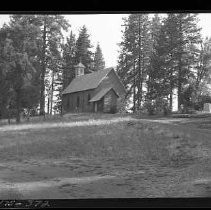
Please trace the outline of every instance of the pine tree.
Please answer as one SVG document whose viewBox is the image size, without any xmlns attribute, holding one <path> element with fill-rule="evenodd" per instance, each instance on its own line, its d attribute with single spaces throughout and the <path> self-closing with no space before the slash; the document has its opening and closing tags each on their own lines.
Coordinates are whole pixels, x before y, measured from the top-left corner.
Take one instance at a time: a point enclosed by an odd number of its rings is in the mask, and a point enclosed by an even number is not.
<svg viewBox="0 0 211 210">
<path fill-rule="evenodd" d="M 75 36 L 71 30 L 70 36 L 68 37 L 66 42 L 64 46 L 63 47 L 63 89 L 65 89 L 70 83 L 75 76 L 75 70 L 74 65 L 76 65 L 76 60 L 75 56 L 76 50 L 76 43 Z"/>
<path fill-rule="evenodd" d="M 149 20 L 148 15 L 144 14 L 138 14 L 136 15 L 131 15 L 131 17 L 129 17 L 129 23 L 131 20 L 131 29 L 135 35 L 134 40 L 135 42 L 132 50 L 134 55 L 135 55 L 135 59 L 137 59 L 137 65 L 136 69 L 137 75 L 136 81 L 137 89 L 137 110 L 141 109 L 141 107 L 144 97 L 144 92 L 143 88 L 146 81 L 147 69 L 149 65 L 150 47 L 150 41 L 149 37 L 150 31 L 150 24 Z"/>
<path fill-rule="evenodd" d="M 27 16 L 15 15 L 11 17 L 9 24 L 4 26 L 3 30 L 5 30 L 7 34 L 3 48 L 4 56 L 4 62 L 3 67 L 6 72 L 6 77 L 10 87 L 11 93 L 12 98 L 14 102 L 14 107 L 16 111 L 16 120 L 18 124 L 20 121 L 20 113 L 23 108 L 30 108 L 35 105 L 38 101 L 36 99 L 28 103 L 24 103 L 31 100 L 27 97 L 35 91 L 29 88 L 34 86 L 32 86 L 32 80 L 35 70 L 33 66 L 33 59 L 37 51 L 37 47 L 35 41 L 38 34 L 38 28 L 34 23 L 33 25 L 34 20 L 34 16 L 31 15 Z M 29 95 L 24 94 L 26 89 L 28 89 L 30 93 Z"/>
<path fill-rule="evenodd" d="M 61 44 L 61 39 L 63 38 L 62 31 L 63 30 L 67 30 L 70 25 L 64 17 L 60 15 L 37 15 L 37 20 L 40 24 L 41 33 L 40 34 L 40 52 L 39 56 L 41 64 L 41 71 L 40 92 L 40 115 L 45 115 L 45 83 L 46 77 L 47 71 L 48 69 L 52 70 L 48 66 L 51 61 L 52 64 L 51 49 L 55 49 L 54 45 L 58 45 Z"/>
<path fill-rule="evenodd" d="M 92 46 L 89 38 L 90 36 L 87 31 L 87 29 L 85 25 L 80 29 L 79 34 L 79 36 L 76 42 L 76 53 L 75 60 L 76 58 L 76 63 L 82 62 L 82 63 L 85 67 L 85 74 L 88 73 L 89 73 L 89 68 L 90 70 L 93 60 L 93 54 L 91 50 Z"/>
<path fill-rule="evenodd" d="M 124 24 L 123 26 L 125 26 L 124 31 L 122 31 L 122 41 L 123 42 L 119 43 L 120 50 L 120 54 L 118 59 L 117 72 L 123 83 L 125 87 L 126 91 L 126 96 L 125 96 L 127 100 L 130 100 L 131 97 L 133 97 L 133 105 L 132 110 L 135 111 L 136 101 L 136 95 L 135 91 L 136 87 L 136 80 L 135 82 L 136 72 L 134 67 L 135 65 L 135 61 L 132 51 L 133 40 L 131 40 L 131 33 L 129 29 L 129 27 L 128 18 L 123 18 Z"/>
<path fill-rule="evenodd" d="M 211 39 L 207 37 L 203 40 L 201 40 L 200 46 L 198 50 L 197 62 L 195 67 L 195 71 L 193 72 L 194 76 L 192 81 L 191 81 L 190 85 L 192 89 L 192 92 L 190 96 L 192 101 L 192 105 L 196 108 L 200 108 L 199 107 L 200 100 L 205 91 L 206 92 L 209 91 L 207 85 L 208 84 L 210 83 L 211 79 L 211 68 L 210 64 L 211 56 Z"/>
<path fill-rule="evenodd" d="M 151 74 L 156 82 L 152 81 L 151 83 L 154 88 L 154 99 L 159 98 L 168 100 L 168 104 L 172 110 L 172 97 L 173 91 L 176 87 L 178 90 L 178 107 L 182 104 L 186 105 L 186 100 L 183 95 L 185 88 L 184 88 L 190 81 L 193 76 L 193 71 L 195 63 L 197 56 L 197 45 L 200 40 L 199 30 L 196 26 L 196 15 L 186 14 L 174 14 L 172 13 L 167 15 L 163 22 L 160 33 L 158 37 L 157 42 L 154 48 L 155 52 L 152 54 L 152 58 L 150 62 L 152 67 L 151 70 Z"/>
<path fill-rule="evenodd" d="M 133 96 L 133 105 L 134 103 L 133 110 L 135 111 L 140 109 L 144 98 L 144 88 L 146 81 L 147 73 L 147 69 L 149 64 L 150 48 L 150 38 L 149 40 L 150 34 L 150 24 L 149 20 L 148 15 L 144 14 L 131 14 L 125 21 L 125 26 L 126 26 L 123 37 L 123 41 L 120 45 L 122 48 L 121 61 L 118 63 L 122 65 L 118 67 L 118 72 L 123 71 L 126 76 L 127 80 L 127 84 L 129 91 Z M 125 68 L 125 72 L 123 69 L 120 68 Z"/>
<path fill-rule="evenodd" d="M 175 56 L 176 56 L 175 51 L 176 53 L 178 43 L 177 42 L 178 33 L 177 28 L 176 15 L 171 13 L 163 20 L 161 25 L 159 31 L 155 37 L 155 40 L 152 53 L 150 62 L 149 77 L 150 79 L 148 84 L 149 90 L 148 94 L 148 98 L 155 101 L 160 101 L 160 105 L 163 106 L 161 102 L 167 100 L 171 111 L 172 107 L 172 98 L 173 90 L 175 87 L 175 80 L 176 64 L 177 64 Z"/>
<path fill-rule="evenodd" d="M 61 74 L 62 68 L 61 69 L 62 61 L 61 53 L 59 49 L 60 48 L 61 48 L 60 44 L 61 43 L 56 40 L 51 39 L 53 40 L 53 41 L 49 47 L 49 57 L 51 58 L 48 63 L 50 84 L 49 86 L 48 97 L 49 104 L 48 113 L 52 115 L 53 108 L 54 102 L 54 93 L 56 89 L 57 91 L 58 86 L 63 85 L 59 83 L 61 82 L 56 80 L 59 78 L 58 77 L 58 74 Z"/>
<path fill-rule="evenodd" d="M 105 62 L 103 56 L 102 51 L 99 44 L 98 42 L 94 56 L 94 65 L 93 69 L 94 71 L 103 70 L 105 67 Z"/>
<path fill-rule="evenodd" d="M 177 73 L 177 77 L 178 99 L 178 109 L 180 109 L 180 105 L 183 104 L 185 105 L 185 101 L 183 98 L 183 91 L 184 85 L 188 84 L 189 80 L 189 77 L 191 77 L 192 71 L 192 67 L 195 63 L 194 58 L 194 51 L 190 51 L 190 46 L 191 44 L 193 50 L 193 46 L 199 44 L 201 39 L 200 34 L 200 28 L 197 27 L 198 18 L 197 20 L 197 14 L 192 14 L 180 13 L 176 15 L 177 19 L 177 26 L 178 34 L 177 43 L 178 43 L 176 56 L 178 63 L 177 67 L 178 67 Z"/>
<path fill-rule="evenodd" d="M 136 84 L 135 79 L 136 75 L 135 68 L 134 69 L 135 64 L 135 60 L 132 52 L 132 48 L 134 44 L 134 40 L 132 38 L 132 33 L 129 28 L 129 18 L 123 18 L 124 26 L 125 26 L 123 31 L 122 29 L 122 40 L 119 44 L 120 50 L 120 54 L 118 59 L 117 72 L 123 83 L 125 87 L 126 91 L 126 97 L 128 101 L 132 96 L 133 98 L 133 105 L 132 109 L 135 113 L 136 101 L 136 92 L 135 94 Z"/>
<path fill-rule="evenodd" d="M 150 60 L 149 65 L 147 71 L 147 91 L 146 98 L 147 108 L 150 114 L 152 114 L 154 113 L 153 102 L 156 98 L 158 94 L 157 83 L 158 76 L 160 72 L 159 65 L 160 65 L 159 62 L 160 56 L 158 55 L 157 48 L 159 40 L 161 37 L 161 28 L 162 26 L 161 19 L 158 14 L 155 14 L 151 21 L 150 28 L 150 37 L 151 43 L 150 50 L 151 48 L 150 56 Z"/>
<path fill-rule="evenodd" d="M 0 31 L 0 119 L 8 116 L 8 112 L 9 94 L 9 84 L 7 80 L 6 74 L 7 72 L 5 68 L 5 58 L 4 53 L 3 51 L 6 38 L 7 34 L 7 32 L 3 29 L 5 28 L 1 28 Z"/>
</svg>

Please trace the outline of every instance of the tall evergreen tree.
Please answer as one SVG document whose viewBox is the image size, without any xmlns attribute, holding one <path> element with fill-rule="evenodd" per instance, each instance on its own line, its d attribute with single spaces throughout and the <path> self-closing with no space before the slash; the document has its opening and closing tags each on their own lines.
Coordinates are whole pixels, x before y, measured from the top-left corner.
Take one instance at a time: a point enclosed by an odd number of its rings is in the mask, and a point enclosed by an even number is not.
<svg viewBox="0 0 211 210">
<path fill-rule="evenodd" d="M 192 73 L 192 68 L 195 63 L 193 46 L 199 44 L 201 39 L 200 34 L 200 28 L 198 28 L 197 24 L 198 20 L 197 18 L 197 14 L 194 14 L 180 13 L 176 15 L 177 19 L 177 23 L 178 37 L 177 39 L 178 43 L 177 47 L 176 58 L 178 62 L 177 69 L 177 77 L 178 99 L 178 107 L 179 109 L 181 104 L 185 104 L 185 102 L 183 98 L 183 89 L 184 85 L 188 84 L 190 78 Z M 192 48 L 189 47 L 192 46 Z M 191 49 L 193 50 L 188 50 Z"/>
<path fill-rule="evenodd" d="M 101 48 L 98 42 L 95 52 L 94 57 L 94 62 L 93 60 L 94 64 L 93 69 L 94 71 L 103 70 L 105 67 L 105 63 L 102 52 Z"/>
<path fill-rule="evenodd" d="M 8 116 L 8 111 L 7 107 L 9 104 L 9 86 L 10 88 L 6 75 L 7 77 L 7 71 L 5 68 L 5 59 L 4 50 L 5 41 L 7 36 L 7 32 L 4 28 L 4 27 L 0 29 L 0 119 Z"/>
<path fill-rule="evenodd" d="M 48 62 L 50 85 L 49 84 L 48 99 L 49 103 L 48 113 L 51 114 L 52 114 L 54 102 L 54 98 L 55 92 L 58 88 L 58 86 L 62 86 L 62 84 L 60 80 L 58 80 L 60 73 L 61 75 L 62 67 L 62 59 L 60 50 L 61 48 L 61 42 L 56 40 L 53 40 L 53 41 L 49 47 L 49 57 L 52 59 L 49 59 L 49 64 Z"/>
<path fill-rule="evenodd" d="M 200 47 L 198 49 L 198 55 L 196 60 L 196 64 L 194 68 L 192 80 L 189 83 L 189 90 L 192 90 L 192 92 L 189 91 L 190 95 L 188 96 L 191 98 L 191 102 L 192 106 L 197 107 L 198 107 L 201 99 L 202 95 L 207 94 L 207 90 L 209 89 L 207 86 L 207 84 L 209 84 L 211 80 L 211 67 L 210 63 L 211 59 L 211 39 L 207 37 L 203 40 L 202 38 L 200 45 Z"/>
<path fill-rule="evenodd" d="M 177 45 L 177 39 L 178 35 L 176 18 L 175 14 L 171 13 L 172 14 L 168 14 L 167 18 L 163 20 L 162 24 L 158 32 L 155 36 L 155 40 L 153 44 L 153 50 L 151 56 L 149 73 L 148 90 L 149 90 L 148 95 L 148 99 L 161 101 L 164 99 L 169 100 L 169 104 L 170 110 L 172 107 L 172 100 L 173 90 L 175 87 L 175 74 L 177 62 L 175 60 L 175 52 Z"/>
<path fill-rule="evenodd" d="M 141 103 L 143 100 L 144 93 L 143 88 L 144 84 L 146 80 L 147 70 L 149 64 L 150 48 L 150 41 L 149 37 L 150 31 L 150 24 L 149 20 L 148 15 L 144 14 L 139 14 L 135 15 L 131 15 L 128 20 L 131 21 L 131 29 L 135 35 L 134 39 L 135 43 L 134 42 L 135 45 L 133 49 L 133 53 L 137 59 L 137 77 L 136 81 L 137 87 L 137 109 L 139 110 L 141 107 Z"/>
<path fill-rule="evenodd" d="M 14 97 L 13 99 L 16 111 L 16 120 L 18 124 L 20 121 L 20 113 L 24 107 L 29 108 L 38 102 L 36 100 L 30 101 L 26 94 L 26 88 L 31 95 L 35 90 L 32 85 L 33 72 L 37 71 L 33 68 L 33 59 L 36 54 L 37 50 L 36 42 L 35 41 L 38 34 L 38 30 L 37 25 L 33 24 L 34 22 L 34 15 L 25 16 L 19 15 L 15 15 L 11 17 L 9 24 L 4 26 L 4 30 L 7 32 L 7 36 L 5 40 L 5 44 L 3 49 L 4 51 L 4 63 L 3 68 L 5 68 L 7 80 Z M 30 102 L 29 104 L 25 102 Z"/>
<path fill-rule="evenodd" d="M 132 33 L 129 28 L 129 18 L 123 18 L 124 28 L 124 30 L 122 30 L 122 40 L 119 44 L 120 50 L 120 54 L 118 59 L 117 72 L 121 79 L 125 87 L 126 91 L 126 98 L 128 101 L 132 97 L 133 106 L 132 109 L 135 113 L 136 101 L 136 88 L 137 90 L 136 83 L 136 74 L 137 76 L 136 67 L 136 60 L 134 55 L 132 51 L 132 49 L 134 45 L 134 41 L 133 36 L 131 36 Z"/>
<path fill-rule="evenodd" d="M 66 42 L 63 47 L 63 89 L 65 89 L 69 84 L 75 76 L 75 69 L 74 65 L 76 65 L 76 60 L 75 56 L 76 50 L 76 41 L 75 36 L 71 30 L 70 36 L 68 37 Z"/>
<path fill-rule="evenodd" d="M 199 30 L 196 24 L 196 15 L 186 14 L 174 14 L 172 13 L 167 15 L 167 18 L 164 19 L 155 47 L 155 51 L 150 62 L 152 67 L 152 71 L 151 73 L 156 80 L 151 82 L 152 86 L 154 86 L 154 98 L 159 97 L 168 99 L 171 110 L 172 108 L 172 99 L 173 91 L 176 87 L 178 90 L 178 108 L 182 104 L 186 105 L 185 100 L 183 96 L 184 88 L 190 81 L 193 76 L 193 71 L 195 64 L 197 56 L 197 45 L 200 41 L 200 37 Z"/>
<path fill-rule="evenodd" d="M 76 63 L 79 63 L 81 61 L 85 67 L 85 74 L 88 73 L 89 73 L 89 68 L 90 70 L 93 60 L 93 54 L 91 50 L 92 46 L 89 38 L 90 36 L 87 31 L 87 29 L 85 25 L 80 29 L 79 34 L 79 36 L 76 42 Z"/>
<path fill-rule="evenodd" d="M 144 88 L 146 81 L 147 73 L 147 69 L 149 65 L 150 47 L 150 24 L 149 19 L 147 14 L 133 14 L 129 15 L 128 19 L 125 19 L 125 25 L 126 27 L 124 32 L 123 41 L 120 45 L 122 48 L 122 53 L 120 57 L 122 60 L 119 61 L 120 66 L 118 68 L 118 72 L 123 72 L 128 75 L 127 77 L 127 84 L 130 92 L 133 96 L 133 105 L 134 103 L 133 110 L 135 111 L 140 109 L 144 98 Z"/>
<path fill-rule="evenodd" d="M 50 63 L 52 63 L 52 59 L 55 59 L 51 57 L 51 49 L 55 49 L 55 45 L 57 46 L 61 44 L 61 40 L 63 37 L 62 30 L 67 30 L 70 25 L 64 17 L 60 15 L 37 15 L 37 20 L 40 24 L 41 33 L 40 34 L 40 52 L 39 56 L 41 64 L 41 74 L 40 79 L 41 77 L 40 86 L 40 115 L 44 115 L 45 113 L 45 83 L 47 71 L 49 68 Z"/>
<path fill-rule="evenodd" d="M 148 111 L 152 114 L 154 110 L 153 109 L 153 100 L 155 100 L 157 96 L 158 91 L 157 86 L 158 85 L 156 81 L 158 80 L 159 70 L 159 62 L 160 56 L 158 55 L 157 48 L 159 40 L 161 37 L 161 19 L 158 14 L 155 14 L 153 18 L 152 19 L 150 26 L 150 35 L 151 45 L 150 50 L 151 48 L 150 56 L 150 60 L 147 72 L 147 90 L 146 99 Z"/>
</svg>

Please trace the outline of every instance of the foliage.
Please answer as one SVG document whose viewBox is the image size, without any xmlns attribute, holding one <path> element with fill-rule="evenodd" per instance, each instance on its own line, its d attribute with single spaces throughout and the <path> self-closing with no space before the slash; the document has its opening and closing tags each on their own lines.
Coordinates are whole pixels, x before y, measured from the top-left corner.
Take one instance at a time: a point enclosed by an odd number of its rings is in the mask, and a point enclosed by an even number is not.
<svg viewBox="0 0 211 210">
<path fill-rule="evenodd" d="M 93 46 L 91 45 L 90 38 L 89 39 L 90 35 L 89 35 L 86 27 L 85 25 L 80 29 L 79 34 L 79 36 L 76 42 L 76 48 L 75 59 L 76 63 L 77 63 L 81 62 L 85 67 L 85 74 L 88 73 L 89 73 L 89 69 L 91 68 L 93 60 L 93 54 L 91 50 Z"/>
<path fill-rule="evenodd" d="M 155 113 L 158 107 L 162 107 L 165 114 L 172 110 L 173 90 L 178 88 L 178 108 L 182 104 L 185 106 L 192 106 L 194 98 L 193 92 L 196 98 L 202 83 L 205 74 L 207 75 L 210 57 L 206 52 L 210 51 L 209 45 L 207 40 L 205 48 L 205 44 L 200 51 L 199 45 L 202 41 L 200 33 L 200 28 L 197 27 L 197 14 L 183 13 L 169 13 L 166 18 L 161 18 L 156 14 L 151 20 L 145 15 L 130 15 L 129 18 L 124 20 L 125 28 L 120 46 L 121 48 L 117 70 L 119 75 L 122 79 L 127 91 L 127 94 L 133 97 L 133 111 L 139 110 L 144 101 L 144 106 L 150 114 Z M 186 87 L 190 84 L 189 88 Z"/>
<path fill-rule="evenodd" d="M 8 113 L 7 108 L 9 101 L 9 87 L 10 89 L 9 83 L 7 79 L 6 70 L 4 67 L 5 63 L 5 59 L 4 50 L 3 52 L 6 36 L 7 35 L 6 30 L 2 29 L 0 31 L 0 88 L 0 119 L 6 117 Z"/>
<path fill-rule="evenodd" d="M 93 69 L 94 71 L 103 70 L 105 67 L 105 62 L 103 56 L 102 51 L 100 47 L 99 43 L 98 43 L 96 48 L 94 56 L 94 60 L 93 62 L 94 64 Z"/>
<path fill-rule="evenodd" d="M 64 89 L 68 86 L 75 76 L 75 70 L 74 65 L 76 65 L 76 60 L 75 56 L 76 50 L 76 41 L 75 36 L 71 30 L 71 32 L 69 36 L 66 41 L 66 42 L 63 46 L 63 67 L 62 65 L 63 71 L 63 89 Z"/>
<path fill-rule="evenodd" d="M 117 109 L 119 113 L 127 113 L 128 106 L 128 102 L 129 100 L 123 97 L 119 99 L 118 98 Z"/>
<path fill-rule="evenodd" d="M 40 31 L 39 38 L 39 52 L 38 57 L 41 64 L 40 79 L 40 115 L 45 115 L 45 92 L 46 88 L 45 83 L 46 80 L 51 80 L 47 83 L 51 86 L 47 88 L 49 90 L 47 95 L 49 99 L 49 104 L 48 111 L 52 112 L 53 100 L 55 76 L 59 71 L 61 63 L 61 54 L 60 50 L 62 46 L 61 42 L 63 38 L 62 30 L 67 31 L 70 25 L 65 18 L 61 15 L 37 15 L 36 18 L 37 22 L 39 22 L 39 27 Z"/>
<path fill-rule="evenodd" d="M 33 57 L 37 49 L 37 47 L 34 41 L 38 31 L 36 26 L 30 23 L 34 20 L 34 16 L 19 16 L 15 15 L 11 16 L 11 20 L 8 26 L 6 24 L 2 30 L 5 30 L 7 35 L 5 37 L 3 49 L 4 59 L 3 68 L 5 69 L 7 82 L 10 88 L 10 93 L 11 93 L 8 97 L 8 101 L 10 101 L 7 107 L 10 108 L 10 104 L 14 104 L 16 112 L 16 121 L 19 122 L 20 120 L 20 113 L 22 110 L 22 104 L 24 100 L 27 101 L 28 95 L 23 95 L 23 90 L 25 86 L 30 86 L 32 81 L 33 73 L 36 71 L 32 65 L 33 61 Z M 34 104 L 38 103 L 37 98 L 33 102 Z M 29 95 L 32 93 L 31 91 Z M 28 106 L 29 104 L 25 105 Z"/>
<path fill-rule="evenodd" d="M 144 96 L 143 86 L 146 81 L 147 75 L 147 71 L 149 64 L 149 57 L 151 48 L 150 45 L 150 23 L 149 18 L 147 14 L 132 14 L 126 19 L 124 19 L 124 23 L 125 29 L 123 32 L 123 39 L 120 45 L 121 50 L 118 63 L 117 71 L 124 84 L 126 88 L 127 93 L 126 97 L 130 96 L 133 97 L 133 103 L 134 105 L 133 110 L 135 111 L 141 108 L 141 103 L 143 102 Z"/>
</svg>

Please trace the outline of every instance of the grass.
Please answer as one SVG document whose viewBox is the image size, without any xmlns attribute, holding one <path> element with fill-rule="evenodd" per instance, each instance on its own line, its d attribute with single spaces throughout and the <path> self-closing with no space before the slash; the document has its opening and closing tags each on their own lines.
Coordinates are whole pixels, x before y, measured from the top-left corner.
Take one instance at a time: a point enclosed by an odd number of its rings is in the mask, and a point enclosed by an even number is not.
<svg viewBox="0 0 211 210">
<path fill-rule="evenodd" d="M 12 188 L 8 189 L 2 190 L 0 192 L 0 198 L 3 200 L 20 200 L 24 198 L 24 197 L 18 190 L 14 189 L 10 189 Z"/>
<path fill-rule="evenodd" d="M 77 156 L 95 157 L 99 158 L 106 157 L 110 157 L 129 159 L 134 159 L 142 161 L 156 161 L 162 164 L 175 164 L 175 161 L 180 161 L 184 162 L 185 159 L 190 159 L 189 157 L 191 153 L 188 152 L 190 147 L 200 147 L 194 140 L 190 141 L 190 137 L 186 136 L 181 132 L 169 132 L 165 127 L 160 125 L 158 126 L 150 122 L 146 123 L 139 122 L 135 119 L 125 116 L 127 117 L 118 117 L 111 119 L 86 120 L 73 122 L 46 122 L 40 124 L 36 123 L 16 125 L 4 126 L 0 128 L 1 145 L 0 152 L 1 150 L 0 157 L 3 160 L 23 159 L 31 157 L 44 157 L 57 158 L 70 155 Z"/>
<path fill-rule="evenodd" d="M 28 122 L 26 118 L 21 118 L 21 123 L 19 124 L 33 124 L 37 123 L 37 124 L 49 122 L 71 122 L 89 120 L 110 119 L 118 117 L 126 116 L 130 116 L 132 114 L 111 114 L 93 113 L 70 113 L 62 116 L 58 114 L 54 115 L 46 115 L 45 117 L 41 116 L 38 116 L 30 117 L 30 119 Z M 1 119 L 0 122 L 0 126 L 8 125 L 8 120 L 6 119 Z M 15 119 L 11 119 L 11 125 L 17 124 Z"/>
<path fill-rule="evenodd" d="M 68 160 L 69 157 L 76 158 L 76 166 L 80 163 L 80 159 L 88 161 L 83 167 L 89 169 L 94 162 L 98 161 L 100 169 L 108 165 L 117 170 L 123 166 L 128 169 L 149 166 L 151 167 L 146 178 L 150 189 L 146 188 L 152 191 L 155 186 L 160 186 L 159 181 L 164 180 L 162 184 L 167 188 L 168 184 L 173 182 L 175 189 L 178 184 L 176 177 L 181 177 L 181 182 L 194 179 L 200 172 L 200 176 L 204 176 L 209 173 L 210 168 L 208 162 L 210 162 L 211 155 L 210 151 L 211 145 L 210 139 L 211 133 L 205 133 L 193 130 L 188 123 L 181 126 L 168 123 L 164 124 L 160 123 L 153 119 L 143 120 L 126 115 L 68 115 L 60 119 L 46 121 L 41 123 L 37 122 L 23 123 L 19 125 L 5 125 L 0 128 L 0 163 L 8 163 L 9 166 L 11 162 L 22 163 L 26 160 L 34 160 L 38 159 L 44 162 L 47 160 Z M 104 175 L 109 173 L 109 171 L 104 171 Z M 92 173 L 98 170 L 95 168 Z M 174 181 L 171 180 L 174 176 Z"/>
</svg>

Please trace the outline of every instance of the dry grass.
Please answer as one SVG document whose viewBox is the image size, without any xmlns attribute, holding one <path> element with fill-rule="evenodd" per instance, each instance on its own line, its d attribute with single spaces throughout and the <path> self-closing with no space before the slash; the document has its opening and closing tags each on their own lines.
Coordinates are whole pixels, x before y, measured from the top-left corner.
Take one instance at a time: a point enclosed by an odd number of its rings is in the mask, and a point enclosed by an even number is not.
<svg viewBox="0 0 211 210">
<path fill-rule="evenodd" d="M 21 160 L 31 157 L 58 158 L 71 155 L 81 157 L 81 156 L 102 158 L 105 157 L 113 157 L 119 159 L 123 159 L 127 160 L 132 159 L 140 160 L 142 162 L 148 161 L 151 162 L 158 162 L 164 165 L 176 165 L 183 164 L 187 161 L 194 160 L 201 157 L 209 156 L 209 150 L 205 148 L 202 144 L 191 139 L 191 136 L 183 132 L 171 131 L 163 125 L 163 126 L 148 122 L 137 122 L 137 120 L 129 117 L 117 117 L 112 119 L 108 119 L 88 120 L 72 122 L 56 122 L 52 123 L 48 122 L 39 124 L 27 124 L 6 126 L 0 127 L 0 140 L 1 138 L 0 157 L 3 160 L 12 160 L 16 159 Z"/>
<path fill-rule="evenodd" d="M 0 194 L 0 199 L 3 200 L 19 200 L 24 198 L 24 197 L 19 191 L 15 189 L 10 188 L 8 189 L 1 189 Z"/>
<path fill-rule="evenodd" d="M 64 120 L 48 122 L 13 125 L 7 125 L 0 127 L 0 163 L 14 162 L 22 164 L 27 160 L 34 160 L 38 159 L 42 162 L 56 160 L 60 161 L 73 157 L 81 168 L 92 169 L 94 174 L 98 169 L 90 167 L 93 161 L 98 161 L 98 164 L 108 166 L 116 170 L 116 173 L 120 173 L 119 168 L 124 167 L 130 170 L 130 167 L 138 170 L 142 170 L 141 166 L 150 166 L 150 170 L 146 171 L 145 186 L 147 188 L 142 189 L 146 196 L 150 197 L 153 191 L 156 196 L 166 195 L 164 191 L 159 194 L 159 190 L 164 188 L 172 192 L 172 196 L 179 193 L 176 189 L 185 189 L 186 185 L 177 186 L 179 182 L 193 181 L 200 171 L 200 176 L 207 176 L 209 168 L 207 164 L 210 160 L 211 156 L 211 152 L 210 134 L 198 133 L 184 126 L 176 126 L 170 123 L 160 123 L 155 120 L 141 120 L 135 119 L 129 116 L 109 115 L 93 115 L 89 119 L 87 115 L 70 115 Z M 80 165 L 80 158 L 87 161 L 86 166 Z M 9 194 L 16 196 L 16 192 L 8 191 L 5 196 Z M 109 174 L 109 170 L 101 169 L 105 172 L 101 175 Z M 68 162 L 64 162 L 59 165 L 67 166 Z M 136 184 L 140 182 L 144 184 L 141 178 Z M 22 196 L 18 193 L 17 196 Z M 184 190 L 187 195 L 189 194 Z"/>
</svg>

